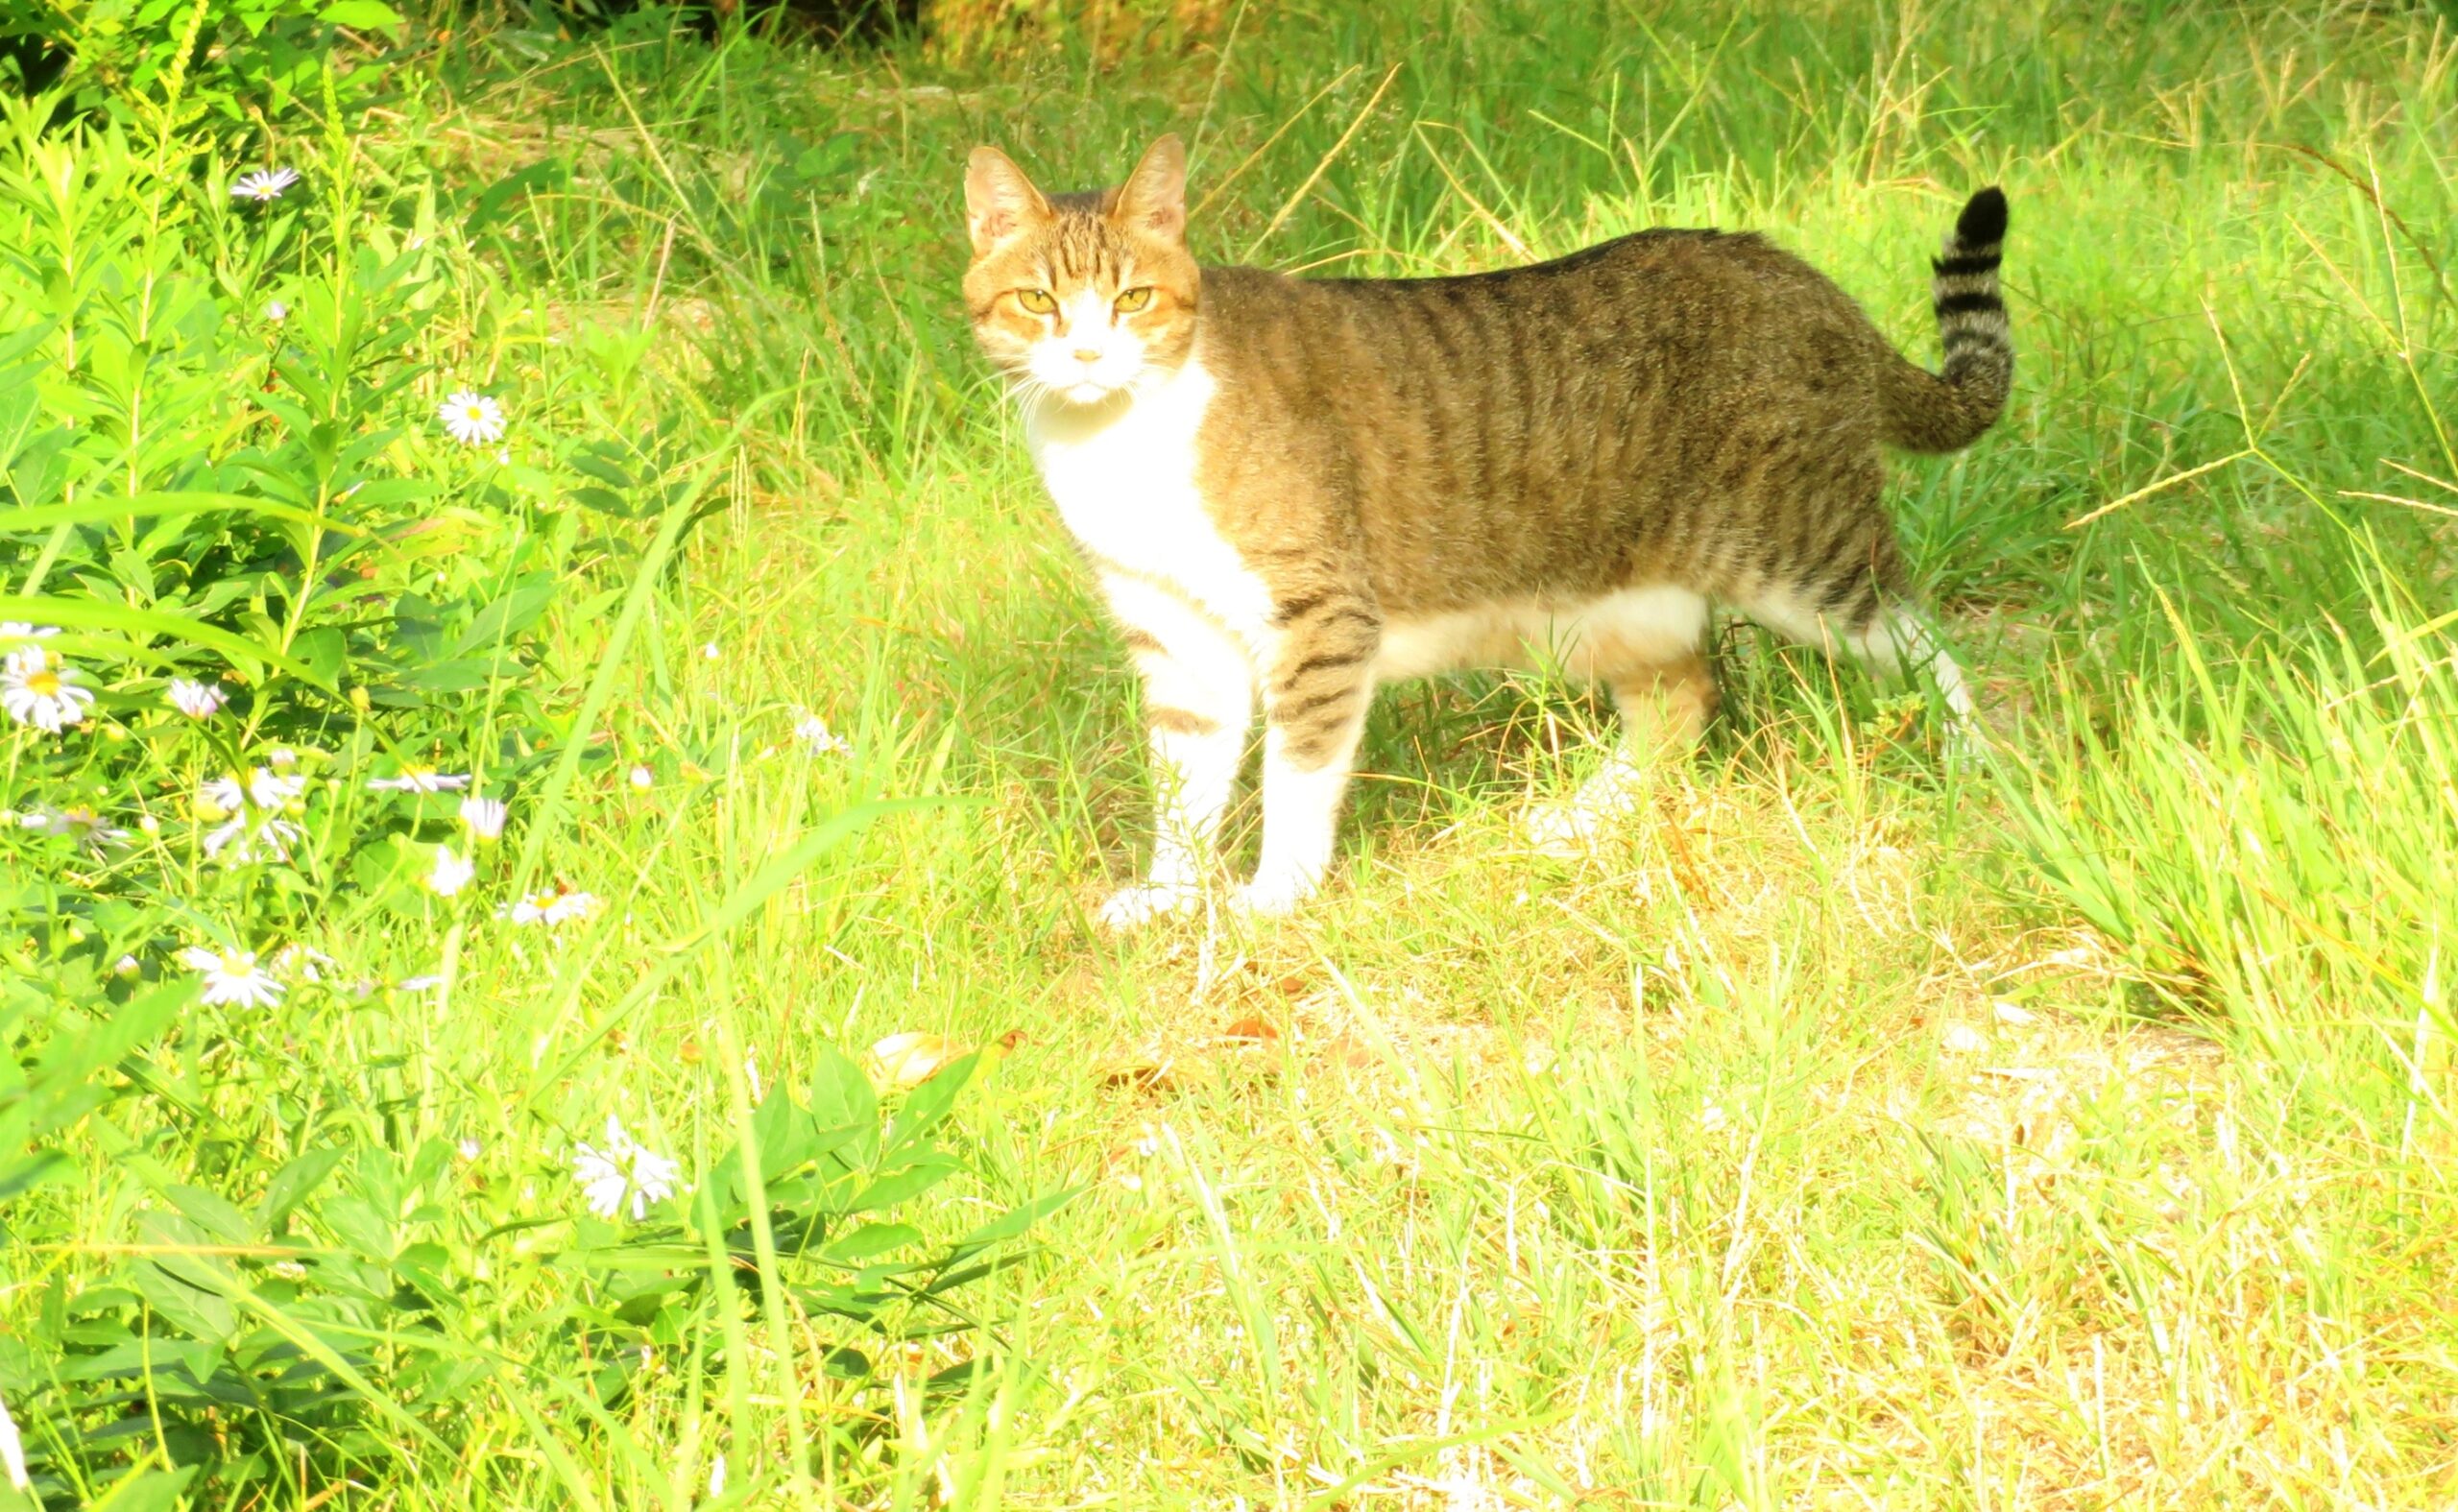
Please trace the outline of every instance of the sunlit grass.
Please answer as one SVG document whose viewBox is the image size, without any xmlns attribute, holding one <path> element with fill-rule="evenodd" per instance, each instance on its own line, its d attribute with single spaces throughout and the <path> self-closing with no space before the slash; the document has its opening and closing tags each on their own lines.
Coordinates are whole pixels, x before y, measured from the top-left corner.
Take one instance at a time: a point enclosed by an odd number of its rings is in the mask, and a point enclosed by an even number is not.
<svg viewBox="0 0 2458 1512">
<path fill-rule="evenodd" d="M 367 1409 L 340 1454 L 363 1486 L 259 1481 L 253 1504 L 1047 1506 L 2436 1506 L 2455 1498 L 2450 957 L 2458 942 L 2449 524 L 2452 417 L 2452 33 L 2422 8 L 2247 16 L 2157 7 L 1705 11 L 1461 3 L 1439 8 L 1261 6 L 1203 50 L 1093 68 L 1072 52 L 951 65 L 916 50 L 821 59 L 739 38 L 711 47 L 639 21 L 554 47 L 477 27 L 414 63 L 432 83 L 362 136 L 366 171 L 469 243 L 470 270 L 421 335 L 441 368 L 518 396 L 516 426 L 658 439 L 662 492 L 611 554 L 557 547 L 577 577 L 547 619 L 525 805 L 469 909 L 342 916 L 322 947 L 372 975 L 446 974 L 446 993 L 255 1020 L 246 1080 L 200 1045 L 165 1058 L 142 1167 L 113 1168 L 125 1136 L 88 1130 L 93 1182 L 42 1196 L 72 1244 L 12 1258 L 18 1317 L 101 1284 L 163 1192 L 277 1164 L 309 1107 L 402 1168 L 387 1191 L 456 1194 L 418 1234 L 475 1283 L 448 1329 L 385 1346 L 432 1362 L 398 1419 Z M 1576 865 L 1530 855 L 1512 836 L 1518 804 L 1575 780 L 1600 716 L 1575 689 L 1477 679 L 1384 695 L 1332 888 L 1301 918 L 1254 929 L 1224 917 L 1107 939 L 1087 910 L 1136 861 L 1145 817 L 1131 678 L 962 329 L 957 163 L 984 137 L 1058 181 L 1093 181 L 1169 127 L 1193 138 L 1197 198 L 1245 165 L 1195 226 L 1207 252 L 1364 272 L 1456 271 L 1665 222 L 1760 227 L 1825 267 L 1913 351 L 1931 356 L 1923 258 L 1971 184 L 2006 182 L 2019 388 L 2006 421 L 1964 457 L 1898 468 L 1895 505 L 2008 754 L 1982 772 L 1945 764 L 1917 707 L 1739 624 L 1720 635 L 1726 717 L 1619 837 Z M 828 1369 L 854 1331 L 764 1293 L 700 1311 L 611 1407 L 553 1350 L 602 1294 L 558 1257 L 579 1199 L 565 1156 L 614 1113 L 705 1188 L 758 1099 L 901 1031 L 997 1049 L 952 1124 L 975 1169 L 909 1218 L 947 1238 L 1041 1194 L 1082 1188 L 963 1304 L 988 1327 L 884 1349 L 864 1380 Z M 607 904 L 555 946 L 491 917 L 494 901 L 560 876 Z M 793 734 L 814 711 L 852 748 L 814 756 Z M 481 1153 L 437 1186 L 412 1176 L 468 1140 Z M 922 1381 L 971 1357 L 989 1365 L 936 1396 Z M 43 1378 L 0 1356 L 12 1404 Z"/>
</svg>

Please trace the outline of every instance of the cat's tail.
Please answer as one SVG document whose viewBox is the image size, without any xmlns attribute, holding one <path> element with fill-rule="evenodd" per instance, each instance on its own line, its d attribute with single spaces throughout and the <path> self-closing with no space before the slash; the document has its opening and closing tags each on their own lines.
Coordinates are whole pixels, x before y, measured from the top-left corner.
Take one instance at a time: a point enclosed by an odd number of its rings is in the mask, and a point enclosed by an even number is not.
<svg viewBox="0 0 2458 1512">
<path fill-rule="evenodd" d="M 2001 188 L 1990 186 L 1971 196 L 1933 266 L 1933 299 L 1944 352 L 1943 374 L 1934 374 L 1898 356 L 1881 368 L 1881 404 L 1886 440 L 1898 446 L 1923 452 L 1952 451 L 1971 444 L 1999 417 L 2011 389 L 2013 356 L 2006 307 L 2000 296 L 1998 272 L 2008 222 L 2007 203 Z"/>
</svg>

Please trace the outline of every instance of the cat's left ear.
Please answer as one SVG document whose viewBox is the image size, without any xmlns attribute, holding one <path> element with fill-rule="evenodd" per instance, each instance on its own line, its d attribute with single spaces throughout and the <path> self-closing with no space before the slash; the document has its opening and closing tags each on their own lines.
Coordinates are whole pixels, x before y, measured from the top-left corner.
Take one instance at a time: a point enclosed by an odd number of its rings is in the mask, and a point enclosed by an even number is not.
<svg viewBox="0 0 2458 1512">
<path fill-rule="evenodd" d="M 1121 226 L 1166 239 L 1182 239 L 1186 228 L 1186 159 L 1184 146 L 1175 134 L 1163 135 L 1148 148 L 1121 190 L 1110 214 Z"/>
<path fill-rule="evenodd" d="M 965 182 L 970 234 L 976 256 L 983 256 L 1031 224 L 1047 218 L 1051 211 L 1048 201 L 1015 163 L 995 147 L 976 146 L 969 157 Z"/>
</svg>

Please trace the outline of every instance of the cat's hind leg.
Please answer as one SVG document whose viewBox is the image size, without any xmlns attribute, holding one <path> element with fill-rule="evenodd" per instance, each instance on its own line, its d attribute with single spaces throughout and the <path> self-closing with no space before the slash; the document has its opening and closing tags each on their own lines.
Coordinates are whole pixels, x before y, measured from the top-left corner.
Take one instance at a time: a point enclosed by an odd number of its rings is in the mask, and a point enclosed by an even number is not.
<svg viewBox="0 0 2458 1512">
<path fill-rule="evenodd" d="M 1342 590 L 1305 594 L 1302 610 L 1285 612 L 1272 666 L 1264 690 L 1265 725 L 1262 783 L 1264 839 L 1256 875 L 1238 899 L 1243 909 L 1260 914 L 1285 914 L 1318 886 L 1331 861 L 1339 810 L 1371 699 L 1375 660 L 1382 645 L 1382 617 L 1362 595 Z"/>
<path fill-rule="evenodd" d="M 1934 623 L 1906 591 L 1890 582 L 1900 575 L 1889 569 L 1854 566 L 1831 581 L 1763 589 L 1743 599 L 1739 606 L 1750 618 L 1792 638 L 1830 654 L 1845 650 L 1878 676 L 1912 683 L 1923 677 L 1934 686 L 1949 719 L 1948 751 L 1957 760 L 1972 760 L 1986 756 L 1986 734 L 1961 667 L 1946 648 Z M 1877 560 L 1891 568 L 1892 544 L 1888 539 Z"/>
<path fill-rule="evenodd" d="M 1657 767 L 1693 750 L 1713 715 L 1719 696 L 1702 647 L 1709 611 L 1703 595 L 1672 587 L 1653 587 L 1616 593 L 1590 607 L 1578 622 L 1566 667 L 1604 685 L 1613 697 L 1620 723 L 1619 736 L 1599 769 L 1567 802 L 1538 805 L 1526 816 L 1523 828 L 1531 844 L 1554 853 L 1574 853 L 1591 848 L 1641 802 Z"/>
</svg>

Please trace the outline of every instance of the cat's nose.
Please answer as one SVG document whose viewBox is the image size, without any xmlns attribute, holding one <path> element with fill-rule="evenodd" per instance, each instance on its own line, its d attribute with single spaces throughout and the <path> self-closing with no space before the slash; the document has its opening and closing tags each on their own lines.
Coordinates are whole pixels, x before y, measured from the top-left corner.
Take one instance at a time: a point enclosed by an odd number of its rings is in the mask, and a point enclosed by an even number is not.
<svg viewBox="0 0 2458 1512">
<path fill-rule="evenodd" d="M 1102 354 L 1098 348 L 1079 348 L 1073 350 L 1072 355 L 1081 363 L 1091 365 L 1098 361 Z"/>
</svg>

